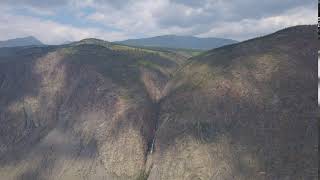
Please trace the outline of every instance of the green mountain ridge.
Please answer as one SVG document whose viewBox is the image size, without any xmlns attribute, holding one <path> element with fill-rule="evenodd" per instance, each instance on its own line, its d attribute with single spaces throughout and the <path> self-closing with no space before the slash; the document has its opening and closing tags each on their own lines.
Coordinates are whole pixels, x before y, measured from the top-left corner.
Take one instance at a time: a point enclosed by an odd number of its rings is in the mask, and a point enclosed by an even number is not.
<svg viewBox="0 0 320 180">
<path fill-rule="evenodd" d="M 121 44 L 137 46 L 146 47 L 158 47 L 167 48 L 184 49 L 205 50 L 211 49 L 235 43 L 237 43 L 237 41 L 229 39 L 217 38 L 202 38 L 191 36 L 166 35 L 162 35 L 164 36 L 159 36 L 147 38 L 134 39 L 130 39 L 122 41 L 116 41 L 116 43 L 120 43 Z"/>
</svg>

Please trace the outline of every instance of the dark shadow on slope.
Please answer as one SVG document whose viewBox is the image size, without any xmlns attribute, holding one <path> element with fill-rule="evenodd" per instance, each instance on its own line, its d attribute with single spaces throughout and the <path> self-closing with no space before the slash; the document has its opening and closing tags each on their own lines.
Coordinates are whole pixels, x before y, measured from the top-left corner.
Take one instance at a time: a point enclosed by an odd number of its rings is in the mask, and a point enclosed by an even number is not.
<svg viewBox="0 0 320 180">
<path fill-rule="evenodd" d="M 15 52 L 7 57 L 0 57 L 0 73 L 2 77 L 0 91 L 0 120 L 2 125 L 0 129 L 2 147 L 6 145 L 5 149 L 9 148 L 10 152 L 12 147 L 26 140 L 27 136 L 30 136 L 28 142 L 36 141 L 36 138 L 32 136 L 32 131 L 36 131 L 40 132 L 41 127 L 36 129 L 28 124 L 32 124 L 32 121 L 22 111 L 16 112 L 11 112 L 10 107 L 19 102 L 23 104 L 25 97 L 30 97 L 37 96 L 39 93 L 41 77 L 33 71 L 37 58 L 41 58 L 51 50 L 47 48 L 35 48 L 29 52 L 27 48 L 7 48 Z M 8 156 L 6 150 L 0 152 L 1 159 Z M 6 47 L 4 51 L 8 51 Z"/>
</svg>

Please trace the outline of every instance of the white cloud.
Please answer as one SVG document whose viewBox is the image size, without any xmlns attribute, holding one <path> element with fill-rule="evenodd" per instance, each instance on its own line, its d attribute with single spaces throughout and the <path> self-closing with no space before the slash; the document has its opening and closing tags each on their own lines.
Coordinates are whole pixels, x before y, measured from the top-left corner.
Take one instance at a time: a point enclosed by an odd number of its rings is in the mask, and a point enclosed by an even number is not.
<svg viewBox="0 0 320 180">
<path fill-rule="evenodd" d="M 120 9 L 109 4 L 105 4 L 104 6 L 94 6 L 97 8 L 97 12 L 92 14 L 87 17 L 87 19 L 109 26 L 111 26 L 115 28 L 120 29 L 128 33 L 146 33 L 152 31 L 157 31 L 158 27 L 153 16 L 153 12 L 157 10 L 162 8 L 164 5 L 170 3 L 166 0 L 156 0 L 152 1 L 136 1 L 132 3 L 125 5 Z"/>
<path fill-rule="evenodd" d="M 6 6 L 6 11 L 0 11 L 0 39 L 6 39 L 18 36 L 32 35 L 37 37 L 43 41 L 49 43 L 58 43 L 69 40 L 77 40 L 88 37 L 94 37 L 109 40 L 118 40 L 129 38 L 167 34 L 206 36 L 212 36 L 237 39 L 242 40 L 273 32 L 282 28 L 289 26 L 301 24 L 316 24 L 316 3 L 312 0 L 285 0 L 281 1 L 277 0 L 262 1 L 250 0 L 232 0 L 228 1 L 218 0 L 45 0 L 40 2 L 36 0 L 0 0 L 0 10 Z M 57 17 L 57 22 L 46 20 L 46 16 L 55 17 L 62 9 L 74 17 L 68 17 L 67 24 L 60 23 Z M 12 9 L 28 9 L 38 16 L 39 18 L 16 15 Z M 90 24 L 90 27 L 83 27 L 83 24 Z M 81 27 L 74 25 L 83 23 Z M 91 9 L 86 11 L 86 8 Z"/>
<path fill-rule="evenodd" d="M 316 9 L 308 9 L 303 7 L 301 8 L 296 8 L 285 12 L 279 15 L 272 16 L 268 17 L 264 17 L 259 19 L 244 19 L 240 21 L 232 22 L 223 22 L 215 24 L 213 28 L 209 31 L 200 35 L 201 37 L 212 36 L 231 38 L 239 40 L 243 40 L 248 39 L 253 37 L 270 33 L 280 29 L 292 26 L 306 24 L 316 24 L 317 20 L 316 13 Z"/>
<path fill-rule="evenodd" d="M 156 0 L 152 1 L 148 0 L 126 1 L 121 7 L 106 3 L 102 4 L 94 4 L 102 1 L 92 0 L 91 5 L 97 9 L 97 12 L 88 16 L 87 20 L 92 21 L 120 29 L 133 37 L 137 33 L 147 36 L 166 34 L 194 35 L 199 36 L 212 36 L 237 39 L 242 40 L 270 33 L 285 27 L 302 24 L 315 24 L 316 4 L 309 0 L 304 4 L 297 0 L 278 1 L 274 0 L 259 3 L 252 0 L 239 1 L 239 0 L 226 1 L 200 0 L 203 3 L 197 3 L 192 0 L 185 1 L 175 0 Z M 248 7 L 251 4 L 254 8 Z M 243 8 L 238 9 L 239 5 Z"/>
<path fill-rule="evenodd" d="M 62 43 L 66 41 L 74 41 L 92 37 L 104 39 L 110 41 L 124 39 L 128 38 L 126 35 L 120 32 L 112 31 L 108 32 L 98 28 L 81 28 L 63 24 L 47 20 L 42 20 L 37 18 L 21 16 L 7 14 L 0 16 L 0 39 L 4 40 L 5 39 L 27 36 L 31 35 L 36 37 L 40 40 L 45 43 L 52 44 L 57 44 Z"/>
</svg>

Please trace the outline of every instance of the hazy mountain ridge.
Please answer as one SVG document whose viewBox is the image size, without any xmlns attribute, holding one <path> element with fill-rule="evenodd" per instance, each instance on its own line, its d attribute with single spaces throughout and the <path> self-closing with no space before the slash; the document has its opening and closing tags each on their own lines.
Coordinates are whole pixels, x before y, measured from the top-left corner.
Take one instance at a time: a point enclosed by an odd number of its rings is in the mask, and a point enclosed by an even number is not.
<svg viewBox="0 0 320 180">
<path fill-rule="evenodd" d="M 317 121 L 314 115 L 316 108 L 316 87 L 317 77 L 314 73 L 317 62 L 317 50 L 320 46 L 316 38 L 316 26 L 296 26 L 267 36 L 205 52 L 189 60 L 179 52 L 141 48 L 121 45 L 95 39 L 88 39 L 62 46 L 0 48 L 0 176 L 10 179 L 191 179 L 317 179 Z"/>
<path fill-rule="evenodd" d="M 43 43 L 34 37 L 33 36 L 29 36 L 27 37 L 11 39 L 4 41 L 0 41 L 0 48 L 3 47 L 10 47 L 27 46 L 40 46 L 44 45 Z"/>
<path fill-rule="evenodd" d="M 187 36 L 167 35 L 162 35 L 164 36 L 159 36 L 147 38 L 135 39 L 130 39 L 122 41 L 118 41 L 115 43 L 121 43 L 121 44 L 137 46 L 154 47 L 176 48 L 179 49 L 195 49 L 206 50 L 215 48 L 230 44 L 237 43 L 237 41 L 229 39 L 217 38 L 200 38 L 192 36 Z"/>
</svg>

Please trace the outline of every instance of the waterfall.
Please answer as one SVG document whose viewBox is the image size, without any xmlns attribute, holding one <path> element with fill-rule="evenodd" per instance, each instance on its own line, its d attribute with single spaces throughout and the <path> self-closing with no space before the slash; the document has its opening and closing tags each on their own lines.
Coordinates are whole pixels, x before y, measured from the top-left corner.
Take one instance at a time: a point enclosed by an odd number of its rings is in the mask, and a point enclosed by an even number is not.
<svg viewBox="0 0 320 180">
<path fill-rule="evenodd" d="M 151 155 L 153 152 L 154 147 L 155 137 L 154 137 L 152 141 L 150 152 Z"/>
</svg>

